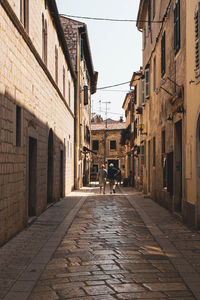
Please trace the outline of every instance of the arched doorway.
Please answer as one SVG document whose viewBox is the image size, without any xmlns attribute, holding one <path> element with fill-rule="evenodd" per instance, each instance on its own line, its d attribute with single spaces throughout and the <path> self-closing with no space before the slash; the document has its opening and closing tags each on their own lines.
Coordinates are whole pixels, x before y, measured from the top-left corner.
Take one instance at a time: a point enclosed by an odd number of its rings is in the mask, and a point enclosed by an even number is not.
<svg viewBox="0 0 200 300">
<path fill-rule="evenodd" d="M 51 128 L 49 132 L 48 143 L 48 157 L 47 174 L 47 203 L 52 203 L 53 201 L 53 174 L 54 170 L 53 153 L 53 132 Z"/>
<path fill-rule="evenodd" d="M 196 141 L 196 183 L 197 207 L 197 225 L 199 229 L 200 227 L 200 114 L 197 123 Z"/>
</svg>

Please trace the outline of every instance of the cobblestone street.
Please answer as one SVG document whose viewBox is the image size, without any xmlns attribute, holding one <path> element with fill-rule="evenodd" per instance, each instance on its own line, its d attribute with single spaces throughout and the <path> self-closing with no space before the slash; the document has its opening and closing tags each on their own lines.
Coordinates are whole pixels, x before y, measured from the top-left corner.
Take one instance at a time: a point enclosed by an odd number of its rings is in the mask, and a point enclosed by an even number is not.
<svg viewBox="0 0 200 300">
<path fill-rule="evenodd" d="M 130 188 L 117 189 L 117 193 L 113 195 L 98 195 L 98 188 L 92 188 L 82 192 L 73 192 L 70 196 L 51 207 L 28 228 L 19 234 L 0 249 L 1 268 L 0 275 L 1 280 L 0 291 L 1 299 L 20 300 L 26 299 L 33 300 L 84 299 L 104 300 L 111 299 L 179 299 L 187 300 L 200 299 L 200 234 L 186 227 L 169 212 L 141 194 Z"/>
</svg>

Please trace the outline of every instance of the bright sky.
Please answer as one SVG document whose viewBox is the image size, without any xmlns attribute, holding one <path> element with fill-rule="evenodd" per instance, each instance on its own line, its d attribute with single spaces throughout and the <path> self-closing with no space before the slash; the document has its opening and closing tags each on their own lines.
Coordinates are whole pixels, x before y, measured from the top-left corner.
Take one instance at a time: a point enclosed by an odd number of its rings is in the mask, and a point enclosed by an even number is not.
<svg viewBox="0 0 200 300">
<path fill-rule="evenodd" d="M 134 72 L 139 70 L 142 63 L 142 41 L 141 43 L 142 34 L 136 29 L 136 23 L 124 22 L 116 22 L 98 21 L 72 18 L 79 21 L 84 22 L 87 26 L 93 62 L 94 68 L 99 74 L 97 88 L 99 88 L 129 81 L 133 73 Z M 56 0 L 58 8 L 60 14 L 66 14 L 80 16 L 122 19 L 131 19 L 136 20 L 140 0 L 103 0 L 99 1 L 89 0 Z M 129 90 L 129 85 L 128 84 L 116 87 L 98 91 L 92 97 L 92 111 L 102 115 L 105 119 L 106 104 L 103 102 L 112 102 L 107 105 L 107 118 L 119 119 L 121 115 L 125 116 L 122 107 L 126 94 Z"/>
</svg>

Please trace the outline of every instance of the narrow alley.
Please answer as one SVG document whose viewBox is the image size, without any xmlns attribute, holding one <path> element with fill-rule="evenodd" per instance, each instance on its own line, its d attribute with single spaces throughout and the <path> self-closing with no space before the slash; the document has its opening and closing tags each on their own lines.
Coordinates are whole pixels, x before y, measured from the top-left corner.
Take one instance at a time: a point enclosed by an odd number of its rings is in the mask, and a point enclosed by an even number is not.
<svg viewBox="0 0 200 300">
<path fill-rule="evenodd" d="M 99 195 L 97 186 L 73 192 L 67 197 L 51 206 L 28 227 L 11 240 L 0 249 L 0 276 L 1 280 L 0 293 L 0 299 L 11 300 L 24 300 L 91 299 L 99 300 L 116 299 L 200 299 L 200 234 L 187 228 L 168 211 L 158 205 L 149 198 L 145 198 L 142 194 L 130 188 L 118 188 L 116 194 Z"/>
</svg>

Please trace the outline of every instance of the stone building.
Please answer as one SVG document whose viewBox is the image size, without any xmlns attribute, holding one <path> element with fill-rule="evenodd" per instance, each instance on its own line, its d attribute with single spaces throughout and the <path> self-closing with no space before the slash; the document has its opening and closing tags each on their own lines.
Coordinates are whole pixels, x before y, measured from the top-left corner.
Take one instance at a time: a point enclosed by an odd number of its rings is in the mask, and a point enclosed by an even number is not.
<svg viewBox="0 0 200 300">
<path fill-rule="evenodd" d="M 186 60 L 185 59 L 186 67 L 184 94 L 185 122 L 185 126 L 183 148 L 185 153 L 183 158 L 185 166 L 184 173 L 184 185 L 183 218 L 200 229 L 200 42 L 199 44 L 200 36 L 200 1 L 196 0 L 193 0 L 185 3 L 186 7 Z"/>
<path fill-rule="evenodd" d="M 140 86 L 139 90 L 141 102 L 141 131 L 144 135 L 140 144 L 140 156 L 144 155 L 143 174 L 143 191 L 150 195 L 153 199 L 182 217 L 184 221 L 194 226 L 199 226 L 200 220 L 199 162 L 200 152 L 199 148 L 200 124 L 199 117 L 200 109 L 199 86 L 199 29 L 200 1 L 175 0 L 163 1 L 147 1 L 141 0 L 138 13 L 137 28 L 142 31 L 143 39 L 143 73 L 138 84 L 131 83 L 131 86 L 136 88 Z M 141 154 L 142 142 L 144 147 Z"/>
<path fill-rule="evenodd" d="M 124 174 L 125 178 L 130 178 L 131 176 L 133 180 L 133 168 L 134 170 L 133 161 L 133 135 L 132 128 L 133 116 L 133 112 L 132 108 L 134 99 L 134 92 L 130 92 L 128 93 L 127 93 L 123 104 L 122 107 L 125 111 L 125 124 L 126 128 L 122 131 L 122 137 L 121 142 L 124 147 L 125 161 L 124 166 L 125 164 Z"/>
<path fill-rule="evenodd" d="M 2 0 L 0 4 L 0 33 L 1 37 L 0 50 L 0 174 L 0 244 L 4 243 L 25 226 L 36 216 L 45 210 L 47 206 L 69 193 L 73 189 L 74 183 L 74 88 L 76 77 L 71 61 L 58 14 L 55 0 L 38 1 L 18 0 Z"/>
<path fill-rule="evenodd" d="M 135 187 L 139 190 L 143 190 L 143 167 L 145 163 L 144 156 L 144 149 L 145 145 L 144 136 L 146 134 L 143 130 L 143 115 L 142 113 L 143 109 L 142 105 L 144 100 L 142 97 L 143 96 L 141 92 L 143 80 L 143 74 L 142 70 L 138 71 L 139 72 L 134 72 L 130 82 L 130 88 L 132 91 L 127 94 L 122 107 L 125 111 L 126 121 L 126 128 L 124 140 L 125 145 L 126 149 L 126 161 L 125 166 L 126 178 L 130 177 L 130 181 L 129 184 Z"/>
<path fill-rule="evenodd" d="M 143 139 L 145 158 L 145 163 L 143 166 L 143 190 L 158 202 L 177 213 L 182 214 L 184 195 L 184 184 L 183 177 L 185 165 L 184 164 L 184 152 L 183 145 L 185 142 L 185 114 L 184 103 L 185 67 L 186 52 L 185 45 L 186 39 L 185 26 L 186 22 L 185 17 L 185 1 L 145 1 L 141 0 L 139 8 L 137 26 L 143 33 L 143 72 L 144 76 L 142 93 L 144 100 L 142 106 L 142 129 L 145 134 Z M 142 22 L 139 20 L 145 20 L 148 22 Z"/>
<path fill-rule="evenodd" d="M 72 60 L 74 69 L 77 75 L 76 90 L 75 113 L 75 187 L 79 188 L 89 183 L 90 173 L 90 160 L 91 132 L 91 95 L 95 93 L 96 89 L 98 73 L 94 71 L 88 36 L 87 28 L 86 24 L 61 16 L 60 18 L 69 50 L 70 55 Z"/>
<path fill-rule="evenodd" d="M 124 177 L 124 170 L 125 166 L 124 165 L 125 161 L 124 156 L 124 146 L 121 145 L 121 136 L 122 130 L 126 128 L 126 126 L 122 119 L 120 121 L 116 121 L 111 119 L 109 119 L 102 121 L 99 117 L 96 121 L 91 123 L 91 130 L 92 152 L 93 150 L 91 161 L 91 180 L 95 180 L 99 169 L 103 162 L 108 167 L 110 163 L 113 163 L 115 166 L 120 168 Z"/>
</svg>

